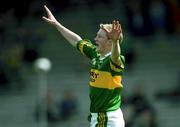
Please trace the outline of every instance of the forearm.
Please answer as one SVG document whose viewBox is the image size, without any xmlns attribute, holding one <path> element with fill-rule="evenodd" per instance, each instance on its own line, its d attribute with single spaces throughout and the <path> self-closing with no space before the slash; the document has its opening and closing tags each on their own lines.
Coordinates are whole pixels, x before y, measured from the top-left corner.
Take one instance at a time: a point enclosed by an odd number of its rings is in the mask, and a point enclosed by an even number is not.
<svg viewBox="0 0 180 127">
<path fill-rule="evenodd" d="M 112 61 L 118 65 L 121 65 L 121 59 L 120 58 L 121 50 L 119 42 L 119 39 L 118 42 L 114 43 L 113 41 L 112 44 L 111 54 L 112 52 L 111 57 Z"/>
<path fill-rule="evenodd" d="M 66 28 L 62 25 L 59 23 L 58 22 L 55 26 L 57 29 L 69 43 L 75 47 L 76 47 L 77 43 L 81 40 L 83 39 L 80 37 L 80 36 Z"/>
<path fill-rule="evenodd" d="M 51 12 L 46 6 L 45 4 L 44 7 L 47 13 L 48 17 L 43 16 L 42 18 L 48 23 L 56 27 L 58 30 L 63 36 L 67 41 L 75 47 L 77 45 L 78 41 L 82 40 L 80 36 L 74 33 L 68 29 L 66 28 L 58 22 Z"/>
</svg>

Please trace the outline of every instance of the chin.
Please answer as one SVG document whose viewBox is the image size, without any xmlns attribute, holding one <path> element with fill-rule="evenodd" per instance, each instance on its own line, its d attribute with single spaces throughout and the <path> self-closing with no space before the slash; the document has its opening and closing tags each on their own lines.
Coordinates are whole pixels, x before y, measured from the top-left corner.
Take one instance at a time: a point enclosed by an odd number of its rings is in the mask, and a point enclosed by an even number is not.
<svg viewBox="0 0 180 127">
<path fill-rule="evenodd" d="M 100 52 L 100 50 L 98 46 L 96 50 L 98 51 L 96 52 Z"/>
</svg>

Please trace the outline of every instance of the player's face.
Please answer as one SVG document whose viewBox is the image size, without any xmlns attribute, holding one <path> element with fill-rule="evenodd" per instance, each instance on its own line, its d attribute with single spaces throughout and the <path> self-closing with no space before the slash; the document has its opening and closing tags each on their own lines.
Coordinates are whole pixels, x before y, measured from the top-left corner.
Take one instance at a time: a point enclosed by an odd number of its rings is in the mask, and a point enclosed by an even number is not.
<svg viewBox="0 0 180 127">
<path fill-rule="evenodd" d="M 108 39 L 105 31 L 101 29 L 99 29 L 99 32 L 98 30 L 97 35 L 94 40 L 95 40 L 95 44 L 97 48 L 97 51 L 100 53 L 106 52 L 105 49 L 106 51 L 107 43 Z"/>
</svg>

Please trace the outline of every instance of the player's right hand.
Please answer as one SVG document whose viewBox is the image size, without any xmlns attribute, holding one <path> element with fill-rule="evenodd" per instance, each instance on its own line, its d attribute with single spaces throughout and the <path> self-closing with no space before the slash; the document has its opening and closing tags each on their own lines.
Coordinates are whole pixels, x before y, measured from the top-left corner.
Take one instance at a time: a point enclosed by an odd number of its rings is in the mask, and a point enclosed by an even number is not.
<svg viewBox="0 0 180 127">
<path fill-rule="evenodd" d="M 50 24 L 55 25 L 59 24 L 58 23 L 56 19 L 46 5 L 44 5 L 45 10 L 47 14 L 47 17 L 44 16 L 41 18 Z"/>
</svg>

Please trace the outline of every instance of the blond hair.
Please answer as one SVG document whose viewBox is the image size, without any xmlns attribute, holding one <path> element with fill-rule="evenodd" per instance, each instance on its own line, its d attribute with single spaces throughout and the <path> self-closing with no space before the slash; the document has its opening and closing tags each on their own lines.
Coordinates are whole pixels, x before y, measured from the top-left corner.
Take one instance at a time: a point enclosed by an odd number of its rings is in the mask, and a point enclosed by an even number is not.
<svg viewBox="0 0 180 127">
<path fill-rule="evenodd" d="M 112 29 L 112 24 L 100 24 L 100 28 L 103 29 L 103 28 L 107 30 L 107 31 L 111 31 Z"/>
</svg>

